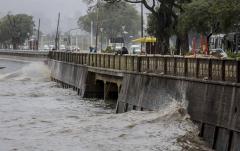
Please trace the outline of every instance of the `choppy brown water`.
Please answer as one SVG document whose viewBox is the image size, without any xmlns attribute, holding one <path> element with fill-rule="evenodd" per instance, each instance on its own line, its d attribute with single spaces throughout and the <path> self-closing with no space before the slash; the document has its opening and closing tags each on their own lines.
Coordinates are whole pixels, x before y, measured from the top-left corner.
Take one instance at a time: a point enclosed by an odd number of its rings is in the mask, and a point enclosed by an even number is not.
<svg viewBox="0 0 240 151">
<path fill-rule="evenodd" d="M 0 151 L 122 151 L 168 151 L 191 150 L 208 150 L 203 143 L 197 136 L 198 131 L 196 126 L 189 119 L 188 115 L 183 115 L 179 113 L 179 109 L 183 109 L 182 103 L 173 101 L 168 105 L 157 112 L 139 112 L 135 111 L 122 114 L 117 114 L 100 100 L 93 101 L 80 99 L 73 90 L 60 88 L 57 84 L 49 80 L 49 72 L 46 66 L 40 62 L 26 62 L 0 59 L 0 66 L 5 66 L 6 68 L 0 70 Z"/>
</svg>

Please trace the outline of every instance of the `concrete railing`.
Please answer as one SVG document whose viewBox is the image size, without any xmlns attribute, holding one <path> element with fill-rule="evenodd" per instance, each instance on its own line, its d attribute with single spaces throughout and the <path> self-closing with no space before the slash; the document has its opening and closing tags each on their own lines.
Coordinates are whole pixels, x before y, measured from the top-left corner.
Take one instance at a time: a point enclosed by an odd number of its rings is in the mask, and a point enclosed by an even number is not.
<svg viewBox="0 0 240 151">
<path fill-rule="evenodd" d="M 0 55 L 5 55 L 14 56 L 29 57 L 48 57 L 49 52 L 38 51 L 28 50 L 7 50 L 5 49 L 3 50 L 4 49 L 0 50 Z"/>
<path fill-rule="evenodd" d="M 55 60 L 67 62 L 84 65 L 101 68 L 105 68 L 117 70 L 136 72 L 145 73 L 149 73 L 165 75 L 177 76 L 194 78 L 207 80 L 222 81 L 226 81 L 234 83 L 240 83 L 240 61 L 236 60 L 228 59 L 200 58 L 191 58 L 171 56 L 151 55 L 146 56 L 140 55 L 121 55 L 109 54 L 87 53 L 77 53 L 67 52 L 53 51 L 49 53 L 49 58 Z"/>
</svg>

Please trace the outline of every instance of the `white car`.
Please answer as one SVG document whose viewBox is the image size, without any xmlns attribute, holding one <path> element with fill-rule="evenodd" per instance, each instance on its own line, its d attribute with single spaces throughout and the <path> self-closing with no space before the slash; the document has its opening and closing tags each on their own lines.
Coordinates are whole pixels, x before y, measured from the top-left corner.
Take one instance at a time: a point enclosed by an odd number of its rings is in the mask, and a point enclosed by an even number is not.
<svg viewBox="0 0 240 151">
<path fill-rule="evenodd" d="M 60 45 L 59 49 L 65 51 L 66 49 L 65 45 Z"/>
<path fill-rule="evenodd" d="M 141 45 L 131 45 L 131 48 L 130 49 L 132 54 L 140 54 L 141 52 Z"/>
<path fill-rule="evenodd" d="M 227 58 L 228 57 L 226 52 L 222 49 L 220 48 L 216 48 L 218 49 L 211 49 L 210 52 L 211 55 L 222 58 Z"/>
<path fill-rule="evenodd" d="M 49 50 L 50 49 L 48 45 L 44 45 L 43 49 L 45 50 Z"/>
</svg>

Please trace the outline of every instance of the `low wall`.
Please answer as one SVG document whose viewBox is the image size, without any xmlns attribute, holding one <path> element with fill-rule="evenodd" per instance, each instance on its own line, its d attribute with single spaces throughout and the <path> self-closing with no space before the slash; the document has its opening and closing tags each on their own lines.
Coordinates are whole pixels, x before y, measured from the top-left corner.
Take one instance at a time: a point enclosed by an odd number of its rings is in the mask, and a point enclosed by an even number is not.
<svg viewBox="0 0 240 151">
<path fill-rule="evenodd" d="M 0 55 L 16 56 L 27 57 L 43 58 L 47 58 L 49 53 L 47 52 L 36 51 L 32 51 L 16 50 L 0 50 Z"/>
<path fill-rule="evenodd" d="M 66 63 L 55 61 L 49 61 L 49 65 L 51 73 L 51 77 L 56 81 L 61 82 L 63 85 L 66 84 L 78 90 L 78 94 L 82 97 L 84 96 L 86 86 L 87 74 L 88 76 L 88 71 L 87 67 Z"/>
</svg>

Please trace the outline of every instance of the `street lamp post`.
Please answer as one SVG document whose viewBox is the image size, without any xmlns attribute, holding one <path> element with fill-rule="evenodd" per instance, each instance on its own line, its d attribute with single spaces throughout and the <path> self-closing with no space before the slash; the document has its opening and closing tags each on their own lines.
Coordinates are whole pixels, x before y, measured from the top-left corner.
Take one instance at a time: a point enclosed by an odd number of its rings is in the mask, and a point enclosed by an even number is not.
<svg viewBox="0 0 240 151">
<path fill-rule="evenodd" d="M 122 26 L 122 31 L 123 29 L 122 35 L 124 42 L 124 47 L 125 45 L 126 36 L 124 36 L 128 34 L 129 33 L 125 30 L 125 26 Z"/>
<path fill-rule="evenodd" d="M 99 7 L 100 3 L 99 0 L 97 0 L 97 13 L 96 26 L 96 35 L 95 48 L 95 52 L 97 52 L 98 46 L 97 47 L 98 43 L 98 37 L 99 23 Z"/>
<path fill-rule="evenodd" d="M 143 38 L 143 3 L 141 3 L 141 38 Z M 141 52 L 143 48 L 143 44 L 141 42 Z"/>
<path fill-rule="evenodd" d="M 29 39 L 30 35 L 29 31 L 27 34 L 28 38 L 27 45 L 29 51 L 30 48 Z"/>
<path fill-rule="evenodd" d="M 103 28 L 100 28 L 101 34 L 101 52 L 102 50 L 102 45 L 103 41 L 102 43 L 103 35 Z"/>
</svg>

